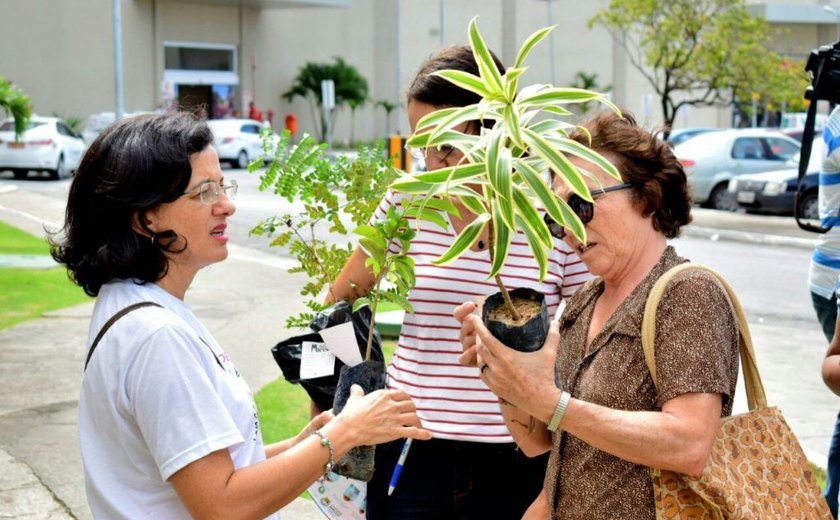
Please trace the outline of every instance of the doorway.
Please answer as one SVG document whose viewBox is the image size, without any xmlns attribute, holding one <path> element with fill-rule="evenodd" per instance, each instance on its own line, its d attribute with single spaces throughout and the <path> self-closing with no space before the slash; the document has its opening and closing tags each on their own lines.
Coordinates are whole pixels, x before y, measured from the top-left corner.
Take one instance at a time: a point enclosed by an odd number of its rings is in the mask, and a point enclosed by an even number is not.
<svg viewBox="0 0 840 520">
<path fill-rule="evenodd" d="M 188 85 L 180 84 L 177 91 L 179 107 L 183 110 L 191 112 L 197 115 L 205 120 L 211 113 L 212 101 L 212 89 L 210 85 Z"/>
</svg>

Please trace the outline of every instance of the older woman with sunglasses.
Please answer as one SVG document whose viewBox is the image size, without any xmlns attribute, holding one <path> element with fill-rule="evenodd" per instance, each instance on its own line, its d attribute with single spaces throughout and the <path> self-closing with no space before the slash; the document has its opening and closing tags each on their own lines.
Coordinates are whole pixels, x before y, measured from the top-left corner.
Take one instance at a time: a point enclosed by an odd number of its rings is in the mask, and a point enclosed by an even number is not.
<svg viewBox="0 0 840 520">
<path fill-rule="evenodd" d="M 88 501 L 95 518 L 267 518 L 328 472 L 332 463 L 356 445 L 378 443 L 402 437 L 426 439 L 407 393 L 395 390 L 374 392 L 366 396 L 356 387 L 341 414 L 322 413 L 294 438 L 264 447 L 258 415 L 251 392 L 231 360 L 183 300 L 198 271 L 227 257 L 227 221 L 234 213 L 235 180 L 224 180 L 209 126 L 188 113 L 175 113 L 126 118 L 103 130 L 85 154 L 70 189 L 63 237 L 54 237 L 53 256 L 66 265 L 72 277 L 91 297 L 97 295 L 79 404 L 79 430 Z"/>
<path fill-rule="evenodd" d="M 587 242 L 582 243 L 555 223 L 550 226 L 554 235 L 563 237 L 596 277 L 573 296 L 558 322 L 553 322 L 544 348 L 536 353 L 519 353 L 497 342 L 473 313 L 476 305 L 466 302 L 455 311 L 462 324 L 463 363 L 480 365 L 482 380 L 497 394 L 510 424 L 537 424 L 536 428 L 510 428 L 522 450 L 532 455 L 552 451 L 543 494 L 526 518 L 580 519 L 600 518 L 655 519 L 650 468 L 667 469 L 691 475 L 699 475 L 708 460 L 721 416 L 730 415 L 738 368 L 738 328 L 724 290 L 707 272 L 682 272 L 666 289 L 657 313 L 656 359 L 658 383 L 655 387 L 645 362 L 641 341 L 641 323 L 646 300 L 654 283 L 669 269 L 685 261 L 666 242 L 690 222 L 691 201 L 684 171 L 668 144 L 637 125 L 632 116 L 604 112 L 581 124 L 586 131 L 574 131 L 571 137 L 603 154 L 621 172 L 622 181 L 610 177 L 593 164 L 570 156 L 570 160 L 585 172 L 595 205 L 576 196 L 560 179 L 554 179 L 554 192 L 574 210 L 586 226 Z"/>
<path fill-rule="evenodd" d="M 476 218 L 462 205 L 459 216 L 450 218 L 445 229 L 421 220 L 408 254 L 414 260 L 417 283 L 408 298 L 416 312 L 405 316 L 398 344 L 388 371 L 388 387 L 406 390 L 412 397 L 425 428 L 433 431 L 433 440 L 412 444 L 395 492 L 388 496 L 389 478 L 401 452 L 402 442 L 388 443 L 377 448 L 375 474 L 368 486 L 367 519 L 423 520 L 478 519 L 518 520 L 540 492 L 548 457 L 530 459 L 517 449 L 494 396 L 473 368 L 460 365 L 459 323 L 452 317 L 452 309 L 466 298 L 482 298 L 499 290 L 487 276 L 490 270 L 487 234 L 478 238 L 472 249 L 446 267 L 431 262 L 446 251 L 463 228 Z M 513 238 L 510 260 L 501 273 L 507 287 L 529 287 L 544 293 L 551 313 L 591 277 L 571 248 L 558 239 L 550 255 L 550 268 L 545 280 L 539 281 L 539 268 L 531 259 L 526 237 L 521 234 Z M 423 116 L 443 107 L 460 107 L 479 102 L 479 95 L 463 89 L 432 73 L 446 68 L 479 74 L 470 46 L 463 45 L 446 48 L 423 64 L 409 88 L 407 110 L 412 132 Z M 365 292 L 373 280 L 363 251 L 358 248 L 332 289 L 341 297 L 353 298 Z M 465 159 L 458 149 L 443 147 L 413 150 L 431 171 L 454 165 Z M 379 215 L 401 203 L 401 194 L 388 194 L 378 209 Z M 488 121 L 466 121 L 459 130 L 477 135 Z M 504 73 L 503 65 L 496 59 L 497 68 Z"/>
</svg>

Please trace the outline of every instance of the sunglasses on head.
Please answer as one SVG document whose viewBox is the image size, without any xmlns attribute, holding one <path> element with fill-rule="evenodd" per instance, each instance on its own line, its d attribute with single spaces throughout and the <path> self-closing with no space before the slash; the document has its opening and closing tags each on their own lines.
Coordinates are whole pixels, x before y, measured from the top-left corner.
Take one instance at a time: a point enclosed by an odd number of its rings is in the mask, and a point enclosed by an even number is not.
<svg viewBox="0 0 840 520">
<path fill-rule="evenodd" d="M 572 194 L 567 202 L 568 206 L 578 217 L 584 226 L 594 218 L 594 203 L 585 200 L 576 194 Z M 566 235 L 566 231 L 564 227 L 555 221 L 546 213 L 544 217 L 544 221 L 548 227 L 550 234 L 556 238 L 563 239 Z M 632 188 L 634 184 L 628 183 L 611 186 L 600 190 L 594 190 L 590 192 L 592 197 L 595 198 L 612 191 L 617 191 Z"/>
</svg>

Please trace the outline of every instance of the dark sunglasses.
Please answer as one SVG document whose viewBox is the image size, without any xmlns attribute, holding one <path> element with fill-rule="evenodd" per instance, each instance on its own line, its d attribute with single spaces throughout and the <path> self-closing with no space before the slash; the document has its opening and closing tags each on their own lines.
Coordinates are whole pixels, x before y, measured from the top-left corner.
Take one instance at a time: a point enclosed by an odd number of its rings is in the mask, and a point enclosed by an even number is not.
<svg viewBox="0 0 840 520">
<path fill-rule="evenodd" d="M 578 217 L 584 225 L 588 224 L 594 217 L 594 204 L 581 198 L 576 194 L 572 194 L 567 202 L 568 206 Z M 564 227 L 556 222 L 546 212 L 544 220 L 552 236 L 559 239 L 563 239 L 566 235 L 566 231 Z M 632 188 L 634 184 L 628 183 L 610 186 L 601 190 L 595 190 L 591 191 L 592 198 L 595 198 L 612 191 L 617 191 Z"/>
</svg>

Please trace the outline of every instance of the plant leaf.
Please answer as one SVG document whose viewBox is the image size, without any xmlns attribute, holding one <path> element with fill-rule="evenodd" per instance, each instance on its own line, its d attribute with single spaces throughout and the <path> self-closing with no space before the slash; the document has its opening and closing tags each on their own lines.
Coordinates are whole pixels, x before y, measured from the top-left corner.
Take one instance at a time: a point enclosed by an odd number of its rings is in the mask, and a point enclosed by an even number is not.
<svg viewBox="0 0 840 520">
<path fill-rule="evenodd" d="M 458 110 L 458 107 L 447 107 L 432 112 L 424 116 L 417 122 L 416 129 L 420 132 L 427 132 L 432 127 L 437 126 L 440 122 L 448 117 L 453 113 Z"/>
<path fill-rule="evenodd" d="M 447 251 L 437 259 L 431 260 L 434 265 L 444 265 L 454 260 L 463 254 L 478 238 L 490 219 L 490 215 L 486 213 L 477 216 L 474 221 L 465 227 Z"/>
<path fill-rule="evenodd" d="M 587 161 L 594 163 L 606 173 L 616 179 L 621 180 L 620 174 L 617 168 L 601 154 L 578 142 L 570 139 L 559 137 L 550 137 L 549 140 L 559 151 L 576 156 Z"/>
<path fill-rule="evenodd" d="M 432 73 L 432 74 L 443 78 L 459 87 L 472 92 L 482 97 L 489 97 L 491 93 L 483 79 L 467 72 L 456 70 L 441 70 Z"/>
<path fill-rule="evenodd" d="M 429 172 L 425 172 L 414 174 L 413 178 L 421 182 L 440 183 L 458 181 L 472 178 L 485 173 L 485 166 L 482 162 L 481 164 L 468 163 L 440 169 Z"/>
<path fill-rule="evenodd" d="M 533 229 L 527 225 L 520 216 L 517 215 L 517 224 L 519 228 L 523 230 L 529 243 L 531 249 L 540 271 L 539 277 L 540 281 L 544 280 L 547 272 L 548 260 L 545 248 Z"/>
<path fill-rule="evenodd" d="M 584 244 L 586 240 L 586 234 L 584 226 L 580 221 L 579 217 L 571 211 L 566 202 L 555 195 L 544 181 L 542 177 L 538 171 L 534 169 L 530 161 L 524 160 L 517 160 L 515 164 L 516 170 L 523 178 L 542 204 L 544 208 L 552 219 L 556 222 L 570 229 L 575 236 Z"/>
<path fill-rule="evenodd" d="M 494 128 L 487 150 L 487 169 L 488 179 L 493 189 L 502 198 L 510 204 L 512 193 L 511 160 L 510 150 L 504 147 L 504 134 L 501 128 Z M 513 224 L 512 218 L 508 221 Z M 489 192 L 486 196 L 490 197 Z"/>
<path fill-rule="evenodd" d="M 526 141 L 534 152 L 540 157 L 547 161 L 548 165 L 556 174 L 560 175 L 569 187 L 577 194 L 585 200 L 592 201 L 590 193 L 581 175 L 576 168 L 565 155 L 557 151 L 554 146 L 549 140 L 525 127 L 523 131 Z"/>
<path fill-rule="evenodd" d="M 469 28 L 469 38 L 471 47 L 481 76 L 491 93 L 502 94 L 502 84 L 501 75 L 477 27 L 476 18 L 474 18 L 470 21 Z"/>
<path fill-rule="evenodd" d="M 557 25 L 552 26 L 541 29 L 531 34 L 522 45 L 519 50 L 515 61 L 513 67 L 518 68 L 522 66 L 525 60 L 535 45 L 545 38 Z"/>
<path fill-rule="evenodd" d="M 353 304 L 352 311 L 352 312 L 356 312 L 357 311 L 361 308 L 365 306 L 370 306 L 371 302 L 369 298 L 365 297 L 360 297 L 355 300 Z"/>
<path fill-rule="evenodd" d="M 514 191 L 514 201 L 518 214 L 523 222 L 531 228 L 540 239 L 544 247 L 549 248 L 553 247 L 553 238 L 541 215 L 529 198 L 521 188 L 515 186 Z"/>
<path fill-rule="evenodd" d="M 479 119 L 478 104 L 473 104 L 457 109 L 446 118 L 444 118 L 432 132 L 428 140 L 429 143 L 440 143 L 439 139 L 442 134 L 465 122 L 477 119 Z"/>
<path fill-rule="evenodd" d="M 465 207 L 473 213 L 479 215 L 487 211 L 481 198 L 477 196 L 459 196 L 459 199 Z"/>
<path fill-rule="evenodd" d="M 500 200 L 496 198 L 496 203 L 492 205 L 493 209 L 492 223 L 494 234 L 494 241 L 493 260 L 488 278 L 492 278 L 496 276 L 504 266 L 509 252 L 512 235 L 511 231 L 513 226 L 509 226 L 504 220 L 503 212 L 501 207 Z"/>
<path fill-rule="evenodd" d="M 448 229 L 448 224 L 446 220 L 439 212 L 432 209 L 428 209 L 421 207 L 414 206 L 407 209 L 405 213 L 405 217 L 413 217 L 419 220 L 424 220 L 435 224 L 444 229 Z"/>
<path fill-rule="evenodd" d="M 534 107 L 544 105 L 551 105 L 589 102 L 601 98 L 605 98 L 603 94 L 583 89 L 569 88 L 545 88 L 536 93 L 527 97 L 520 98 L 517 102 L 530 107 Z"/>
<path fill-rule="evenodd" d="M 516 106 L 512 104 L 505 107 L 504 113 L 505 119 L 504 119 L 506 128 L 514 145 L 520 148 L 525 148 L 525 146 L 517 113 Z"/>
</svg>

